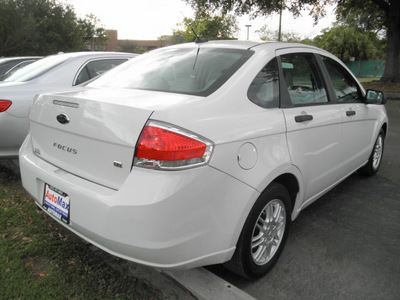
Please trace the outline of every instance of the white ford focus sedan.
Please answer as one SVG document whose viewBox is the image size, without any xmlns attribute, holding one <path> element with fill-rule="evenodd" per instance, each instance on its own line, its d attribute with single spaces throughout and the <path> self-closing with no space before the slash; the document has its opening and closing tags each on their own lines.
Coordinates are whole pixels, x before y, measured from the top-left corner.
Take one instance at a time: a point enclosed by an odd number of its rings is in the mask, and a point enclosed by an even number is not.
<svg viewBox="0 0 400 300">
<path fill-rule="evenodd" d="M 43 94 L 36 97 L 30 111 L 30 132 L 20 150 L 19 156 L 23 186 L 32 196 L 38 205 L 62 225 L 91 243 L 116 256 L 153 267 L 183 269 L 223 262 L 231 270 L 247 278 L 263 276 L 276 262 L 284 247 L 290 223 L 307 206 L 357 170 L 368 175 L 375 174 L 380 166 L 388 124 L 383 93 L 364 89 L 341 62 L 331 54 L 317 48 L 299 44 L 218 41 L 178 45 L 152 51 L 118 67 L 84 87 L 64 92 Z"/>
</svg>

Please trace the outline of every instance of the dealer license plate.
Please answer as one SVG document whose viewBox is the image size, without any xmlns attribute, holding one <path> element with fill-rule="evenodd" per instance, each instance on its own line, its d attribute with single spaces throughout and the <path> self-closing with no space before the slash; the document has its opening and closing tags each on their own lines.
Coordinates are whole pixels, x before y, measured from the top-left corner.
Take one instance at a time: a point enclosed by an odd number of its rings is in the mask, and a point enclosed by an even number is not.
<svg viewBox="0 0 400 300">
<path fill-rule="evenodd" d="M 43 206 L 42 204 L 43 209 L 53 216 L 67 224 L 69 224 L 70 200 L 69 196 L 65 193 L 45 183 L 45 189 L 44 193 Z"/>
</svg>

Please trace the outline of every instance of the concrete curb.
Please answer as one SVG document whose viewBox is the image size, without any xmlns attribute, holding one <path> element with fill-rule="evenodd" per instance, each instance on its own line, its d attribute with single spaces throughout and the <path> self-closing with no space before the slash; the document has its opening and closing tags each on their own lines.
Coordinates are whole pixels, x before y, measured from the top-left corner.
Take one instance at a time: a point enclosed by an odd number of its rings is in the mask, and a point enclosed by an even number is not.
<svg viewBox="0 0 400 300">
<path fill-rule="evenodd" d="M 195 299 L 188 290 L 186 290 L 183 286 L 179 286 L 173 279 L 163 275 L 161 271 L 125 260 L 113 256 L 107 253 L 93 245 L 89 245 L 89 249 L 96 255 L 99 257 L 114 270 L 123 275 L 128 275 L 136 278 L 150 285 L 158 288 L 162 295 L 162 299 L 174 299 L 191 300 Z"/>
<path fill-rule="evenodd" d="M 186 289 L 196 298 L 202 300 L 214 299 L 225 300 L 253 300 L 257 299 L 253 297 L 217 276 L 204 268 L 197 268 L 184 271 L 164 271 L 163 273 L 175 280 Z"/>
<path fill-rule="evenodd" d="M 400 94 L 396 93 L 385 93 L 388 100 L 400 100 Z"/>
<path fill-rule="evenodd" d="M 89 245 L 90 250 L 104 261 L 114 270 L 121 274 L 129 275 L 158 288 L 162 294 L 163 299 L 168 299 L 191 300 L 195 299 L 204 300 L 212 299 L 225 300 L 253 300 L 256 299 L 204 268 L 199 268 L 182 271 L 165 271 L 148 267 L 128 261 L 114 257 L 93 245 Z"/>
</svg>

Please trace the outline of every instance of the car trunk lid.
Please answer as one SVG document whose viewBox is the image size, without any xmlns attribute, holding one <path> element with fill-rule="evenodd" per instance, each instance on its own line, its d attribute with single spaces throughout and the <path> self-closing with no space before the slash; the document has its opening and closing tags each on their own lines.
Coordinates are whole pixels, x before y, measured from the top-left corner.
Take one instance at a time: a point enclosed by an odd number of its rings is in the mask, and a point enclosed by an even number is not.
<svg viewBox="0 0 400 300">
<path fill-rule="evenodd" d="M 33 150 L 38 156 L 59 168 L 96 183 L 115 189 L 119 189 L 131 170 L 137 140 L 146 122 L 151 115 L 154 107 L 139 104 L 146 102 L 140 92 L 118 92 L 118 98 L 113 91 L 79 89 L 74 92 L 47 94 L 39 96 L 32 106 L 30 113 L 30 126 Z M 133 100 L 138 96 L 143 101 L 138 100 L 139 105 L 132 105 Z"/>
</svg>

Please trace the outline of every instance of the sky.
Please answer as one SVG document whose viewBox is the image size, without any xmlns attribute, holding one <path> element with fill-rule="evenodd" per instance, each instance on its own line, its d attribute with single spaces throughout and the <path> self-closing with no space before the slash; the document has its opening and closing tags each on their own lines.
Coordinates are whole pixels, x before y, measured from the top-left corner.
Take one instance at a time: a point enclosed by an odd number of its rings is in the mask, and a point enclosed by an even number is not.
<svg viewBox="0 0 400 300">
<path fill-rule="evenodd" d="M 172 35 L 173 30 L 180 27 L 176 24 L 183 21 L 184 16 L 189 18 L 193 17 L 193 9 L 182 0 L 114 0 L 110 1 L 92 0 L 64 0 L 65 3 L 72 5 L 77 16 L 83 18 L 88 14 L 92 13 L 100 19 L 100 23 L 104 28 L 118 30 L 118 38 L 123 39 L 146 40 L 154 40 L 163 35 Z M 288 12 L 284 12 L 282 18 L 282 32 L 292 32 L 296 33 L 303 38 L 308 37 L 312 38 L 321 33 L 322 29 L 329 27 L 334 20 L 333 9 L 328 7 L 329 12 L 327 17 L 322 19 L 317 26 L 313 26 L 313 19 L 309 17 L 307 11 L 303 12 L 303 16 L 295 19 Z M 272 30 L 278 30 L 279 22 L 279 15 L 274 15 L 266 18 L 262 17 L 252 21 L 248 16 L 238 17 L 240 30 L 238 38 L 241 40 L 247 40 L 247 29 L 246 25 L 252 25 L 249 28 L 249 40 L 259 41 L 259 34 L 255 32 L 265 24 Z"/>
</svg>

